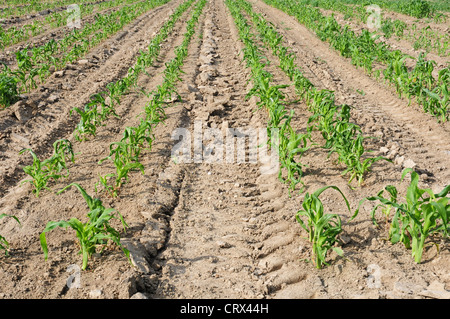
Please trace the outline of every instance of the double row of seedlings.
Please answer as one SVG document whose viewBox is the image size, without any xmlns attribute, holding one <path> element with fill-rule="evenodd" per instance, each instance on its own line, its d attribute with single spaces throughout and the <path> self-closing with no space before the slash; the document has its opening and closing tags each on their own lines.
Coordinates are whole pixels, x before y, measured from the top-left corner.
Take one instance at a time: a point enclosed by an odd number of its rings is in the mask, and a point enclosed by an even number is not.
<svg viewBox="0 0 450 319">
<path fill-rule="evenodd" d="M 153 138 L 153 129 L 159 123 L 165 120 L 166 116 L 164 110 L 172 94 L 176 92 L 175 85 L 180 79 L 181 68 L 188 53 L 187 49 L 194 33 L 196 25 L 207 1 L 201 0 L 196 4 L 190 19 L 187 23 L 187 30 L 182 44 L 175 49 L 176 57 L 167 63 L 164 73 L 164 81 L 156 90 L 150 93 L 152 97 L 145 107 L 144 116 L 137 127 L 127 127 L 120 142 L 110 144 L 111 154 L 106 158 L 113 161 L 116 167 L 116 173 L 109 176 L 114 176 L 113 185 L 109 185 L 105 176 L 105 190 L 116 196 L 120 187 L 128 178 L 128 174 L 131 170 L 138 169 L 144 172 L 144 167 L 139 161 L 139 155 L 146 142 L 151 150 Z M 106 209 L 98 198 L 91 198 L 82 187 L 77 184 L 73 183 L 63 189 L 59 193 L 72 186 L 77 187 L 85 199 L 89 207 L 88 222 L 84 223 L 75 218 L 68 221 L 49 222 L 40 236 L 41 243 L 46 259 L 48 255 L 47 244 L 45 234 L 57 227 L 65 228 L 70 227 L 74 229 L 80 242 L 81 250 L 83 257 L 83 271 L 87 267 L 90 256 L 97 251 L 98 245 L 104 249 L 109 239 L 121 248 L 131 262 L 128 250 L 120 244 L 120 233 L 108 224 L 112 218 L 120 218 L 125 231 L 127 226 L 122 216 L 113 209 Z M 177 11 L 173 16 L 178 18 L 180 13 L 186 10 L 194 1 L 188 0 Z M 172 27 L 168 29 L 162 28 L 167 31 Z"/>
<path fill-rule="evenodd" d="M 121 97 L 137 85 L 138 77 L 149 67 L 153 65 L 159 55 L 163 41 L 171 34 L 175 24 L 181 16 L 192 4 L 195 0 L 189 0 L 180 5 L 164 24 L 149 44 L 146 51 L 141 51 L 134 66 L 129 68 L 127 75 L 119 80 L 108 84 L 105 91 L 98 92 L 90 97 L 91 101 L 82 108 L 75 107 L 71 112 L 77 112 L 80 116 L 80 121 L 75 130 L 74 135 L 78 141 L 83 141 L 90 137 L 95 137 L 98 128 L 112 115 L 118 117 L 115 110 L 116 105 L 120 104 Z"/>
<path fill-rule="evenodd" d="M 266 107 L 269 114 L 268 133 L 271 139 L 279 139 L 278 148 L 281 163 L 280 174 L 283 167 L 290 168 L 285 165 L 291 155 L 293 160 L 296 154 L 301 156 L 308 147 L 306 143 L 310 135 L 297 134 L 290 124 L 293 114 L 293 110 L 288 114 L 282 102 L 285 95 L 279 90 L 287 86 L 271 85 L 272 75 L 264 69 L 266 59 L 262 54 L 255 42 L 250 26 L 241 12 L 238 1 L 225 0 L 227 5 L 233 17 L 238 30 L 240 39 L 244 44 L 244 58 L 251 71 L 254 87 L 248 95 L 256 95 L 260 99 L 258 103 L 260 107 Z M 324 190 L 331 187 L 339 191 L 345 199 L 350 210 L 347 200 L 338 187 L 330 186 L 322 189 L 310 196 L 308 192 L 305 196 L 304 210 L 297 213 L 296 217 L 301 225 L 309 234 L 309 238 L 312 243 L 312 249 L 313 259 L 318 269 L 326 264 L 325 260 L 328 250 L 333 249 L 339 254 L 344 253 L 337 247 L 333 247 L 341 230 L 341 220 L 338 214 L 324 214 L 324 209 L 318 197 Z M 273 127 L 280 132 L 278 136 L 270 136 L 269 132 Z M 300 217 L 304 214 L 309 216 L 307 226 Z M 289 153 L 282 149 L 290 145 L 295 146 Z M 299 182 L 294 178 L 290 178 L 290 182 L 294 187 Z M 297 165 L 299 174 L 302 165 Z M 273 147 L 271 151 L 277 151 Z"/>
<path fill-rule="evenodd" d="M 380 27 L 379 32 L 383 34 L 386 38 L 390 38 L 394 35 L 400 38 L 406 39 L 412 43 L 414 50 L 425 49 L 427 53 L 433 51 L 442 56 L 447 56 L 450 45 L 450 35 L 433 30 L 428 26 L 419 28 L 415 23 L 411 26 L 401 20 L 397 19 L 385 18 L 380 15 L 379 18 Z M 329 0 L 316 0 L 312 2 L 309 0 L 295 0 L 302 5 L 311 5 L 314 7 L 319 7 L 324 9 L 342 13 L 344 21 L 355 17 L 359 23 L 366 23 L 374 11 L 371 7 L 363 6 L 349 6 L 341 1 Z M 436 16 L 436 21 L 438 18 L 443 16 Z"/>
<path fill-rule="evenodd" d="M 450 185 L 446 186 L 442 191 L 436 194 L 429 189 L 419 189 L 418 184 L 418 174 L 410 169 L 406 169 L 402 176 L 402 180 L 407 173 L 411 173 L 411 182 L 407 192 L 406 203 L 400 200 L 395 186 L 389 185 L 375 196 L 363 199 L 350 220 L 354 219 L 358 214 L 361 205 L 367 200 L 381 202 L 372 210 L 372 218 L 376 226 L 375 213 L 380 207 L 385 216 L 386 222 L 389 226 L 389 238 L 392 244 L 402 242 L 406 248 L 411 249 L 415 262 L 420 264 L 425 246 L 432 244 L 439 248 L 435 238 L 430 238 L 435 234 L 439 234 L 447 239 L 450 225 L 450 209 L 449 198 L 446 197 L 450 191 Z M 299 223 L 308 233 L 312 248 L 313 262 L 318 269 L 327 264 L 326 259 L 328 250 L 334 250 L 337 254 L 342 255 L 344 251 L 335 245 L 342 230 L 342 223 L 338 214 L 325 213 L 324 206 L 319 198 L 322 193 L 328 189 L 334 189 L 341 194 L 349 211 L 351 210 L 348 200 L 339 188 L 335 186 L 326 186 L 311 194 L 307 193 L 304 198 L 301 209 L 296 214 L 296 218 Z M 322 94 L 328 95 L 332 92 L 318 90 L 303 76 L 299 70 L 294 68 L 294 56 L 288 53 L 287 48 L 281 46 L 282 38 L 277 34 L 275 29 L 260 16 L 251 11 L 251 5 L 244 0 L 239 0 L 234 2 L 228 1 L 227 3 L 239 29 L 241 38 L 248 48 L 252 43 L 248 38 L 250 34 L 250 29 L 240 11 L 239 7 L 245 10 L 253 19 L 263 41 L 280 59 L 280 67 L 290 78 L 294 83 L 297 93 L 304 98 L 310 108 L 314 109 L 313 105 L 320 105 L 322 100 L 317 101 L 313 98 Z M 315 121 L 317 117 L 326 117 L 327 112 L 314 114 L 308 122 Z M 328 114 L 332 118 L 339 119 L 343 111 Z M 253 70 L 258 70 L 257 64 L 247 63 Z M 346 113 L 350 112 L 348 106 L 340 106 Z M 391 198 L 386 198 L 382 196 L 387 191 Z M 258 59 L 262 59 L 262 55 L 256 55 Z M 246 59 L 250 59 L 251 55 L 246 55 Z M 301 217 L 307 217 L 306 222 Z M 388 221 L 392 212 L 392 219 Z M 319 128 L 322 126 L 319 119 Z M 340 121 L 330 122 L 335 124 Z M 340 141 L 332 141 L 332 144 Z M 425 241 L 431 239 L 429 243 Z"/>
<path fill-rule="evenodd" d="M 171 33 L 174 25 L 181 15 L 185 11 L 190 7 L 194 0 L 190 0 L 181 4 L 157 33 L 150 43 L 146 52 L 142 51 L 137 60 L 134 66 L 130 68 L 126 76 L 119 80 L 106 85 L 106 91 L 102 91 L 94 94 L 90 97 L 90 101 L 82 108 L 74 107 L 70 113 L 77 112 L 80 116 L 80 121 L 77 125 L 74 134 L 75 139 L 79 141 L 84 141 L 90 136 L 95 136 L 98 127 L 102 125 L 112 115 L 118 117 L 115 108 L 120 102 L 122 96 L 130 91 L 134 85 L 136 87 L 138 77 L 144 72 L 146 68 L 152 65 L 159 55 L 160 51 L 160 45 Z M 31 183 L 34 186 L 33 191 L 37 198 L 42 189 L 50 189 L 46 186 L 51 179 L 55 180 L 60 178 L 61 166 L 56 170 L 53 169 L 54 165 L 48 165 L 54 162 L 55 155 L 48 159 L 41 161 L 31 149 L 25 149 L 19 153 L 30 152 L 33 158 L 33 164 L 25 167 L 23 171 L 33 179 L 26 181 Z M 69 155 L 72 162 L 75 160 L 71 142 L 65 139 L 54 142 L 54 154 L 58 154 L 61 161 L 65 159 L 64 154 Z M 63 161 L 65 169 L 66 161 Z"/>
<path fill-rule="evenodd" d="M 195 31 L 195 26 L 199 16 L 206 1 L 200 1 L 196 6 L 190 19 L 187 24 L 187 31 L 185 34 L 183 43 L 175 49 L 176 57 L 166 64 L 163 83 L 155 90 L 146 94 L 150 99 L 143 110 L 144 117 L 140 119 L 139 125 L 135 127 L 126 127 L 121 141 L 110 144 L 110 154 L 99 162 L 99 164 L 106 160 L 112 161 L 116 168 L 116 172 L 108 174 L 100 178 L 96 186 L 103 186 L 104 191 L 113 197 L 117 197 L 121 187 L 124 183 L 128 181 L 128 175 L 130 171 L 138 169 L 144 174 L 144 168 L 139 159 L 142 149 L 146 146 L 150 151 L 154 140 L 153 131 L 158 124 L 166 120 L 165 109 L 174 94 L 176 94 L 176 84 L 179 80 L 179 76 L 187 53 L 187 48 L 190 42 L 192 36 Z M 154 38 L 155 42 L 150 44 L 149 48 L 159 48 L 159 44 L 164 38 Z M 195 1 L 189 0 L 184 7 L 178 16 Z M 168 25 L 170 29 L 174 26 L 169 20 Z M 150 59 L 154 60 L 157 56 L 150 56 Z"/>
<path fill-rule="evenodd" d="M 406 97 L 410 103 L 414 97 L 424 111 L 434 116 L 440 121 L 448 121 L 450 116 L 450 92 L 448 88 L 450 81 L 450 67 L 443 68 L 438 73 L 437 79 L 432 75 L 436 65 L 436 61 L 426 60 L 424 54 L 420 54 L 417 59 L 398 50 L 393 50 L 384 42 L 377 42 L 378 37 L 364 28 L 359 36 L 347 26 L 341 27 L 333 16 L 325 17 L 319 9 L 308 6 L 301 6 L 296 2 L 276 0 L 263 0 L 268 4 L 281 10 L 294 17 L 302 24 L 316 33 L 321 40 L 327 42 L 343 56 L 351 59 L 352 64 L 363 69 L 368 73 L 379 79 L 383 76 L 384 80 L 394 86 L 400 97 Z M 412 59 L 415 63 L 414 68 L 407 68 L 406 59 Z M 385 65 L 385 69 L 375 68 L 375 64 Z"/>
<path fill-rule="evenodd" d="M 287 87 L 287 85 L 272 85 L 273 75 L 265 69 L 268 62 L 262 53 L 256 42 L 250 26 L 240 11 L 237 1 L 226 1 L 237 27 L 240 39 L 244 45 L 243 52 L 246 63 L 251 72 L 253 84 L 254 85 L 247 97 L 254 96 L 260 99 L 257 104 L 260 108 L 265 108 L 268 113 L 267 133 L 268 139 L 268 146 L 276 146 L 271 150 L 278 153 L 280 161 L 279 180 L 290 184 L 290 190 L 294 190 L 297 184 L 302 183 L 303 169 L 304 165 L 300 161 L 303 154 L 309 149 L 308 140 L 310 140 L 310 133 L 303 134 L 295 132 L 290 123 L 294 115 L 293 111 L 288 112 L 284 103 L 285 95 L 281 90 Z M 285 168 L 287 172 L 287 177 L 283 178 L 283 171 Z"/>
<path fill-rule="evenodd" d="M 45 19 L 40 20 L 36 20 L 18 27 L 14 26 L 4 29 L 0 29 L 0 51 L 10 46 L 22 42 L 39 35 L 46 31 L 67 25 L 68 19 L 75 13 L 70 10 L 63 10 L 60 12 L 55 12 L 46 16 Z M 79 11 L 81 17 L 92 14 L 94 10 L 98 11 L 110 8 L 117 8 L 125 3 L 130 4 L 134 2 L 139 2 L 142 0 L 114 0 L 98 3 L 90 3 L 85 5 L 79 6 L 80 12 Z"/>
<path fill-rule="evenodd" d="M 152 0 L 144 3 L 138 2 L 120 9 L 107 15 L 97 15 L 94 22 L 85 26 L 81 29 L 74 29 L 66 36 L 59 40 L 52 39 L 44 45 L 32 48 L 25 48 L 16 52 L 17 68 L 13 70 L 4 64 L 3 69 L 0 73 L 0 97 L 1 107 L 6 107 L 17 101 L 19 93 L 28 92 L 36 88 L 39 82 L 43 84 L 50 75 L 52 66 L 56 71 L 62 69 L 69 63 L 73 63 L 83 56 L 91 49 L 120 30 L 139 16 L 149 10 L 167 3 L 170 0 Z"/>
<path fill-rule="evenodd" d="M 336 105 L 333 91 L 317 89 L 302 73 L 295 63 L 295 55 L 287 47 L 283 46 L 283 38 L 272 25 L 265 20 L 261 15 L 254 12 L 250 3 L 244 0 L 238 0 L 237 3 L 252 19 L 262 41 L 280 61 L 280 67 L 294 84 L 297 93 L 304 101 L 307 105 L 309 111 L 313 114 L 308 121 L 309 126 L 308 131 L 316 130 L 320 131 L 325 141 L 324 148 L 329 150 L 329 156 L 335 153 L 338 155 L 335 163 L 344 165 L 346 167 L 342 175 L 351 175 L 348 181 L 349 185 L 354 179 L 358 181 L 358 185 L 362 184 L 367 173 L 369 173 L 374 162 L 381 160 L 388 160 L 382 156 L 374 157 L 368 157 L 367 152 L 364 146 L 364 141 L 370 137 L 363 137 L 361 128 L 356 124 L 350 121 L 350 115 L 351 107 L 348 105 Z"/>
</svg>

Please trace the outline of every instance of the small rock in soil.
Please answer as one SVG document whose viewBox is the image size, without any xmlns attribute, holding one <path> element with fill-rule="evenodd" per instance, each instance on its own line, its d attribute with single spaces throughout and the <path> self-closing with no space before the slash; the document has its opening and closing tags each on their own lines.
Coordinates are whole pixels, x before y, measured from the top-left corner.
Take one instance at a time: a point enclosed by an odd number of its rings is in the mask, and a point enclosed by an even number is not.
<svg viewBox="0 0 450 319">
<path fill-rule="evenodd" d="M 97 298 L 101 297 L 103 293 L 101 289 L 96 289 L 94 290 L 93 290 L 89 292 L 89 296 L 92 298 Z"/>
<path fill-rule="evenodd" d="M 403 163 L 403 167 L 406 168 L 413 168 L 417 165 L 416 164 L 413 160 L 409 159 L 405 160 Z"/>
</svg>

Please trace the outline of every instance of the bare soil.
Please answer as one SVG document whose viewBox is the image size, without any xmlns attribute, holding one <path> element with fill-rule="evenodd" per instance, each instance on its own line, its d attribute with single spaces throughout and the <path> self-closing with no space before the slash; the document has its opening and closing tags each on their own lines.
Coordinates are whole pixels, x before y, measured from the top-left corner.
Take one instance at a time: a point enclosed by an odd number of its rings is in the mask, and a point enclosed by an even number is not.
<svg viewBox="0 0 450 319">
<path fill-rule="evenodd" d="M 67 69 L 63 77 L 52 76 L 43 90 L 31 93 L 26 111 L 8 109 L 0 113 L 0 195 L 0 213 L 14 214 L 21 220 L 21 226 L 7 218 L 0 220 L 0 234 L 10 242 L 10 257 L 0 256 L 0 299 L 43 299 L 135 298 L 178 299 L 190 298 L 273 299 L 321 298 L 334 299 L 399 299 L 450 298 L 450 254 L 448 241 L 441 241 L 439 255 L 434 245 L 426 248 L 422 264 L 415 264 L 410 252 L 400 245 L 391 245 L 387 240 L 386 224 L 376 229 L 370 218 L 371 204 L 364 205 L 357 218 L 348 222 L 362 197 L 374 195 L 388 184 L 397 185 L 403 196 L 410 180 L 399 182 L 405 160 L 412 160 L 421 176 L 420 185 L 439 190 L 450 183 L 450 127 L 423 113 L 418 106 L 398 98 L 392 88 L 376 81 L 357 69 L 293 18 L 259 0 L 251 0 L 252 5 L 277 27 L 297 57 L 297 63 L 305 74 L 318 88 L 334 90 L 338 102 L 352 105 L 352 120 L 362 127 L 365 135 L 378 137 L 367 144 L 375 153 L 390 157 L 395 163 L 377 162 L 361 187 L 351 189 L 326 151 L 317 146 L 305 154 L 305 191 L 310 193 L 326 185 L 337 185 L 349 200 L 353 212 L 349 213 L 339 193 L 328 190 L 321 197 L 327 210 L 341 215 L 344 231 L 339 240 L 346 257 L 331 253 L 328 257 L 329 266 L 317 270 L 311 262 L 310 245 L 303 230 L 295 219 L 305 193 L 287 191 L 289 186 L 279 182 L 277 174 L 264 174 L 262 163 L 235 163 L 179 162 L 170 154 L 180 137 L 171 135 L 176 129 L 184 128 L 193 133 L 198 124 L 225 132 L 227 128 L 266 128 L 267 115 L 262 109 L 258 110 L 254 99 L 248 99 L 250 74 L 244 63 L 238 33 L 224 0 L 210 0 L 205 8 L 190 46 L 178 88 L 182 101 L 175 100 L 167 110 L 168 120 L 156 128 L 153 148 L 142 155 L 145 173 L 133 172 L 117 199 L 95 193 L 94 186 L 100 176 L 112 172 L 113 166 L 108 161 L 98 166 L 98 161 L 108 155 L 110 143 L 121 139 L 125 127 L 136 124 L 147 100 L 143 94 L 132 93 L 123 98 L 118 109 L 120 119 L 110 119 L 96 137 L 81 143 L 74 140 L 72 134 L 78 120 L 68 115 L 74 106 L 82 107 L 91 95 L 124 75 L 164 21 L 182 1 L 176 0 L 143 15 L 116 37 L 105 42 L 88 55 L 89 64 Z M 120 249 L 112 246 L 90 260 L 88 270 L 80 272 L 80 286 L 69 288 L 67 281 L 74 272 L 69 266 L 82 264 L 77 241 L 73 230 L 55 229 L 47 235 L 49 258 L 45 262 L 38 236 L 50 220 L 84 219 L 88 208 L 78 190 L 70 189 L 58 196 L 55 192 L 73 182 L 79 183 L 89 194 L 101 198 L 106 207 L 117 208 L 130 226 L 126 233 L 122 232 L 122 243 L 131 250 L 132 266 Z M 38 199 L 32 193 L 29 185 L 20 183 L 27 177 L 21 168 L 32 160 L 26 154 L 18 156 L 19 149 L 31 146 L 42 159 L 50 156 L 52 143 L 59 138 L 67 138 L 75 144 L 76 162 L 70 166 L 70 176 L 49 185 L 53 191 L 44 191 Z M 174 57 L 174 48 L 181 43 L 189 12 L 185 12 L 163 47 L 158 63 L 139 79 L 139 86 L 149 91 L 161 83 L 165 63 Z M 297 101 L 292 87 L 285 90 L 295 112 L 294 127 L 300 131 L 306 130 L 309 114 L 305 105 Z M 269 67 L 277 84 L 289 84 L 289 80 L 277 66 L 278 60 L 266 50 L 265 55 L 273 62 Z M 57 103 L 47 102 L 52 93 L 58 95 Z M 320 144 L 320 135 L 312 136 Z"/>
</svg>

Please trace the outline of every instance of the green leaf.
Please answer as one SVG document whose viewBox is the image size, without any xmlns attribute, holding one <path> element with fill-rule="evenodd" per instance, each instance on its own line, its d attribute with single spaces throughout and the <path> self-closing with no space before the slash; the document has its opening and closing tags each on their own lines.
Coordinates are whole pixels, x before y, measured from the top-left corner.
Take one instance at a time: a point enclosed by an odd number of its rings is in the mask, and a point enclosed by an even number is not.
<svg viewBox="0 0 450 319">
<path fill-rule="evenodd" d="M 332 248 L 338 255 L 342 257 L 344 254 L 343 250 L 339 247 L 332 247 Z"/>
</svg>

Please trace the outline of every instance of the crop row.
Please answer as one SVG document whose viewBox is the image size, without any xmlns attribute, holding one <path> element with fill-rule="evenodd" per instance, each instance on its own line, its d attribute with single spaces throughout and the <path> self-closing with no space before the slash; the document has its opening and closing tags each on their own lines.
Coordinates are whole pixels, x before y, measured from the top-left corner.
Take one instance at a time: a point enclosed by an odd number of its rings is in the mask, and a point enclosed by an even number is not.
<svg viewBox="0 0 450 319">
<path fill-rule="evenodd" d="M 415 262 L 420 264 L 425 246 L 431 244 L 438 245 L 431 235 L 439 234 L 447 239 L 450 223 L 450 207 L 449 200 L 446 196 L 450 191 L 450 184 L 437 194 L 428 189 L 419 189 L 418 184 L 418 174 L 410 169 L 406 169 L 402 176 L 402 180 L 407 173 L 411 173 L 411 182 L 407 192 L 406 201 L 399 198 L 397 189 L 394 185 L 389 185 L 375 196 L 362 199 L 357 209 L 353 214 L 350 221 L 356 218 L 363 203 L 367 200 L 381 202 L 372 211 L 373 224 L 378 226 L 375 216 L 376 211 L 380 208 L 384 215 L 389 231 L 389 239 L 393 245 L 401 241 L 407 249 L 411 249 Z M 265 58 L 258 49 L 257 45 L 252 39 L 251 27 L 246 21 L 241 9 L 245 10 L 253 19 L 255 27 L 259 30 L 261 37 L 265 43 L 280 59 L 280 66 L 289 76 L 293 80 L 298 80 L 296 86 L 298 93 L 311 102 L 307 95 L 314 95 L 318 92 L 298 70 L 293 68 L 293 62 L 285 47 L 281 46 L 282 38 L 271 25 L 260 16 L 252 12 L 251 5 L 245 0 L 234 1 L 228 0 L 226 2 L 235 21 L 241 40 L 244 44 L 244 58 L 252 73 L 253 82 L 255 86 L 251 93 L 256 93 L 262 76 L 269 80 L 272 76 L 263 70 Z M 326 213 L 323 205 L 319 198 L 322 193 L 328 189 L 334 189 L 341 194 L 349 211 L 351 210 L 348 200 L 339 188 L 335 186 L 326 186 L 311 194 L 307 193 L 303 199 L 302 208 L 297 212 L 295 217 L 303 229 L 308 232 L 308 237 L 312 246 L 312 256 L 313 262 L 318 269 L 327 264 L 326 259 L 328 251 L 333 249 L 338 255 L 343 255 L 342 249 L 336 245 L 338 241 L 338 237 L 342 230 L 342 224 L 340 216 L 335 213 Z M 267 107 L 269 112 L 269 125 L 273 125 L 273 119 L 277 112 L 272 112 L 275 101 L 280 104 L 281 93 L 279 89 L 286 86 L 272 86 L 267 82 L 268 92 L 272 92 L 266 96 L 259 94 L 260 100 L 259 104 Z M 285 152 L 281 149 L 283 144 L 282 140 L 288 140 L 289 136 L 280 134 L 280 162 L 283 163 Z M 288 117 L 284 116 L 284 123 L 278 123 L 279 127 L 288 126 L 292 116 Z M 382 197 L 385 190 L 390 194 L 389 198 Z M 278 110 L 285 114 L 284 108 L 278 106 Z M 296 136 L 291 127 L 290 136 Z M 331 144 L 339 143 L 334 140 Z"/>
<path fill-rule="evenodd" d="M 121 185 L 128 180 L 128 172 L 138 169 L 144 173 L 144 167 L 139 161 L 140 152 L 146 141 L 150 150 L 154 136 L 152 132 L 157 124 L 164 121 L 166 116 L 164 109 L 167 105 L 167 101 L 175 92 L 175 86 L 181 72 L 181 68 L 188 53 L 187 49 L 195 32 L 195 28 L 203 9 L 206 4 L 207 0 L 200 0 L 193 10 L 192 16 L 187 23 L 187 27 L 182 44 L 175 49 L 176 56 L 166 64 L 163 83 L 155 90 L 147 94 L 150 99 L 146 105 L 139 125 L 135 127 L 127 127 L 124 132 L 123 139 L 110 145 L 111 153 L 107 158 L 113 161 L 117 170 L 117 174 L 108 174 L 114 177 L 115 185 L 103 184 L 106 191 L 114 189 L 109 195 L 116 196 Z M 106 246 L 107 242 L 111 240 L 122 249 L 125 254 L 129 259 L 129 251 L 121 245 L 119 232 L 110 225 L 109 221 L 114 218 L 120 219 L 125 231 L 128 226 L 120 213 L 113 209 L 104 207 L 100 199 L 91 197 L 80 185 L 73 183 L 58 191 L 58 195 L 73 186 L 79 190 L 87 203 L 90 210 L 87 215 L 88 221 L 84 223 L 75 218 L 65 221 L 49 222 L 40 236 L 40 241 L 46 259 L 48 255 L 46 233 L 58 227 L 66 228 L 70 227 L 75 231 L 80 244 L 83 261 L 82 270 L 86 269 L 90 256 L 101 247 L 102 251 Z M 195 0 L 188 0 L 180 5 L 175 12 L 162 27 L 148 47 L 148 52 L 142 52 L 135 66 L 129 70 L 138 70 L 145 73 L 145 68 L 151 65 L 158 55 L 160 44 L 172 31 L 174 23 L 180 18 L 181 14 L 189 8 Z M 127 77 L 135 77 L 129 73 Z M 0 217 L 13 217 L 9 215 Z"/>
<path fill-rule="evenodd" d="M 254 87 L 249 94 L 259 97 L 259 107 L 266 107 L 269 116 L 268 125 L 268 131 L 278 127 L 279 136 L 268 137 L 279 139 L 278 145 L 272 141 L 268 141 L 272 145 L 277 146 L 281 165 L 280 172 L 285 167 L 288 171 L 288 180 L 292 190 L 299 181 L 294 175 L 302 176 L 301 165 L 298 158 L 293 158 L 296 156 L 301 157 L 308 148 L 306 142 L 310 135 L 297 134 L 290 124 L 293 114 L 292 110 L 288 116 L 282 101 L 284 96 L 280 90 L 287 86 L 271 85 L 272 75 L 264 69 L 266 59 L 260 51 L 251 32 L 251 28 L 241 11 L 240 5 L 250 11 L 249 4 L 242 1 L 227 1 L 226 2 L 234 19 L 241 40 L 244 44 L 244 58 L 251 71 Z M 333 247 L 337 240 L 337 236 L 341 230 L 341 220 L 337 214 L 328 215 L 326 223 L 322 222 L 323 209 L 319 209 L 322 213 L 310 218 L 309 225 L 306 230 L 310 232 L 310 239 L 313 245 L 313 253 L 316 265 L 320 269 L 325 263 L 325 257 L 328 250 L 333 249 L 338 253 L 343 254 L 339 248 Z M 281 45 L 282 38 L 278 35 L 270 34 L 262 32 L 263 39 L 272 43 L 273 47 Z M 321 220 L 322 227 L 316 227 L 312 225 L 315 219 Z M 295 78 L 305 83 L 311 88 L 306 78 Z M 309 194 L 305 194 L 305 205 L 307 205 Z M 280 47 L 280 57 L 282 56 L 281 52 L 285 52 L 286 48 Z M 296 74 L 291 73 L 291 81 Z M 301 93 L 309 92 L 308 88 Z M 289 64 L 293 66 L 293 58 Z M 285 70 L 281 61 L 280 66 Z M 313 206 L 318 210 L 318 205 Z M 271 151 L 277 151 L 275 147 Z M 299 218 L 300 224 L 304 225 Z"/>
<path fill-rule="evenodd" d="M 41 46 L 32 48 L 26 48 L 16 52 L 17 65 L 17 69 L 13 70 L 4 65 L 4 69 L 0 74 L 0 94 L 1 98 L 0 103 L 3 107 L 7 107 L 16 101 L 20 93 L 29 91 L 37 87 L 37 81 L 44 83 L 46 78 L 50 76 L 52 67 L 56 70 L 62 69 L 68 64 L 77 60 L 102 41 L 116 33 L 143 13 L 151 9 L 164 4 L 170 0 L 153 0 L 145 3 L 138 2 L 132 5 L 123 7 L 119 10 L 106 15 L 96 15 L 94 22 L 84 26 L 81 30 L 76 29 L 72 30 L 67 36 L 57 41 L 53 39 Z"/>
<path fill-rule="evenodd" d="M 116 197 L 123 183 L 128 180 L 128 173 L 133 170 L 138 169 L 144 174 L 144 168 L 139 159 L 142 149 L 145 143 L 150 151 L 154 140 L 153 130 L 159 123 L 163 123 L 166 119 L 165 109 L 174 95 L 178 95 L 176 91 L 176 84 L 180 79 L 181 69 L 188 52 L 188 46 L 195 32 L 195 27 L 203 8 L 206 4 L 206 0 L 200 0 L 197 4 L 193 11 L 192 16 L 187 23 L 187 29 L 182 44 L 175 48 L 175 57 L 165 64 L 164 79 L 161 85 L 157 86 L 155 90 L 146 94 L 150 98 L 144 109 L 144 116 L 140 121 L 139 125 L 135 127 L 127 127 L 124 132 L 123 137 L 119 142 L 110 143 L 110 154 L 104 159 L 99 161 L 99 165 L 105 160 L 112 161 L 116 169 L 116 173 L 112 173 L 100 178 L 99 184 L 101 184 L 106 192 L 112 196 Z M 185 3 L 189 6 L 193 1 L 189 0 Z M 112 179 L 112 186 L 108 179 Z"/>
<path fill-rule="evenodd" d="M 295 2 L 279 0 L 263 0 L 268 4 L 281 10 L 294 17 L 308 28 L 314 31 L 321 40 L 327 42 L 343 56 L 351 59 L 352 64 L 379 78 L 383 75 L 385 81 L 394 86 L 400 97 L 406 96 L 410 103 L 414 96 L 418 104 L 422 106 L 424 111 L 434 116 L 441 121 L 447 121 L 450 116 L 450 94 L 448 87 L 450 80 L 450 66 L 439 71 L 437 80 L 433 76 L 433 72 L 436 65 L 436 61 L 426 60 L 423 53 L 416 59 L 397 50 L 392 50 L 386 43 L 375 41 L 379 38 L 364 28 L 359 36 L 347 26 L 341 27 L 334 17 L 326 17 L 316 8 L 301 6 Z M 410 69 L 406 66 L 406 59 L 411 59 L 416 62 L 414 68 Z M 376 62 L 386 66 L 384 70 L 374 68 Z"/>
<path fill-rule="evenodd" d="M 442 56 L 446 56 L 450 45 L 450 38 L 448 34 L 442 34 L 439 32 L 433 30 L 429 27 L 423 27 L 419 29 L 415 23 L 411 26 L 409 26 L 403 21 L 398 19 L 384 18 L 382 13 L 378 18 L 380 19 L 380 31 L 386 38 L 390 38 L 393 35 L 407 40 L 411 42 L 415 50 L 424 49 L 428 52 L 432 51 Z M 311 1 L 309 0 L 296 0 L 299 5 L 312 5 L 313 7 L 317 7 L 342 13 L 344 20 L 355 18 L 361 23 L 367 23 L 374 10 L 366 6 L 350 6 L 340 1 L 320 0 Z M 437 20 L 439 16 L 436 14 L 435 19 Z"/>
<path fill-rule="evenodd" d="M 321 90 L 316 88 L 312 84 L 302 73 L 295 63 L 295 55 L 286 47 L 282 44 L 283 38 L 270 23 L 269 23 L 260 15 L 255 13 L 252 9 L 251 5 L 245 0 L 238 0 L 237 4 L 250 15 L 261 39 L 264 43 L 280 61 L 280 67 L 286 74 L 293 83 L 297 93 L 306 103 L 309 111 L 313 114 L 308 120 L 309 127 L 307 131 L 310 133 L 314 130 L 320 131 L 325 142 L 324 148 L 330 151 L 328 157 L 335 153 L 338 155 L 336 163 L 343 164 L 346 168 L 342 175 L 350 174 L 349 185 L 355 178 L 358 182 L 358 186 L 362 184 L 364 177 L 369 171 L 374 162 L 388 159 L 381 157 L 367 157 L 364 142 L 367 138 L 362 135 L 362 130 L 357 124 L 350 122 L 350 113 L 351 107 L 347 105 L 336 105 L 334 93 L 328 90 Z M 307 139 L 311 139 L 310 134 Z M 241 20 L 245 21 L 244 16 Z"/>
<path fill-rule="evenodd" d="M 146 52 L 142 51 L 138 57 L 137 61 L 133 67 L 129 68 L 127 75 L 118 81 L 112 82 L 106 85 L 106 91 L 99 92 L 92 96 L 90 102 L 84 106 L 84 109 L 76 108 L 72 110 L 78 113 L 81 119 L 74 132 L 75 138 L 79 141 L 85 140 L 90 136 L 95 136 L 98 128 L 111 115 L 117 116 L 115 109 L 116 104 L 120 103 L 121 97 L 137 84 L 138 77 L 145 72 L 145 69 L 153 65 L 160 52 L 162 42 L 165 40 L 172 31 L 176 22 L 180 17 L 192 4 L 193 0 L 189 0 L 180 5 L 175 12 L 162 27 L 150 43 Z"/>
<path fill-rule="evenodd" d="M 65 10 L 61 12 L 56 12 L 46 16 L 46 18 L 42 20 L 35 20 L 32 22 L 19 27 L 14 26 L 7 29 L 0 29 L 0 49 L 4 49 L 12 45 L 25 41 L 42 33 L 50 29 L 61 27 L 67 24 L 67 18 L 73 14 L 71 11 Z M 80 6 L 80 17 L 91 14 L 96 10 L 102 10 L 119 6 L 125 3 L 131 4 L 132 2 L 141 1 L 139 0 L 111 0 L 113 1 L 103 2 L 96 4 L 92 4 Z"/>
</svg>

